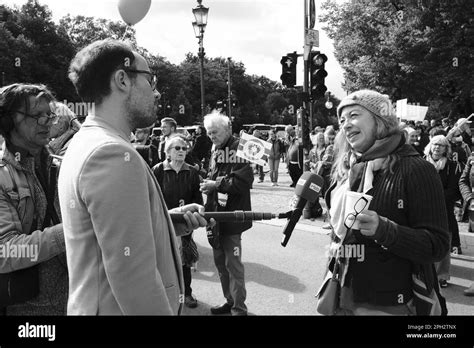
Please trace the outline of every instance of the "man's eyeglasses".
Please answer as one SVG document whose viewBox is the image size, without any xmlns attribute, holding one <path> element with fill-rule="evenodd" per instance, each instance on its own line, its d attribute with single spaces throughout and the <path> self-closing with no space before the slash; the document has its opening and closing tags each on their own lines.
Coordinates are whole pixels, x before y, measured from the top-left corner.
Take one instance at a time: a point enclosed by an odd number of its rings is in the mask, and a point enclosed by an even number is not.
<svg viewBox="0 0 474 348">
<path fill-rule="evenodd" d="M 174 149 L 177 151 L 181 151 L 179 150 L 186 151 L 188 150 L 188 147 L 186 146 L 181 146 L 183 147 L 178 146 L 174 146 Z"/>
<path fill-rule="evenodd" d="M 45 126 L 49 124 L 50 123 L 55 124 L 58 122 L 59 116 L 53 112 L 46 113 L 46 116 L 40 115 L 33 115 L 20 111 L 15 111 L 26 116 L 32 118 L 36 120 L 38 125 Z"/>
<path fill-rule="evenodd" d="M 354 205 L 354 213 L 349 213 L 345 219 L 344 221 L 344 225 L 347 229 L 351 229 L 354 224 L 356 220 L 356 217 L 365 209 L 369 202 L 369 200 L 368 199 L 364 197 L 360 197 L 356 202 Z"/>
<path fill-rule="evenodd" d="M 153 91 L 154 89 L 155 91 L 157 80 L 156 75 L 155 75 L 149 71 L 132 69 L 124 69 L 125 71 L 133 73 L 141 73 L 146 74 L 150 76 L 150 79 L 147 79 Z"/>
</svg>

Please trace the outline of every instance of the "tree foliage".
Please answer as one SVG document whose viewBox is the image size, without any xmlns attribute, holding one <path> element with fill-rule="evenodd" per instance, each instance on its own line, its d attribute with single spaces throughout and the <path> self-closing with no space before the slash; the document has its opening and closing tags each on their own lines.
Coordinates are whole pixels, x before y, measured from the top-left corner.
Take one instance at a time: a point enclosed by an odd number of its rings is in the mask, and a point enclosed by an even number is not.
<svg viewBox="0 0 474 348">
<path fill-rule="evenodd" d="M 67 99 L 71 100 L 75 98 L 74 88 L 67 78 L 67 71 L 69 62 L 74 54 L 74 48 L 66 35 L 58 29 L 52 20 L 51 13 L 46 6 L 41 5 L 36 1 L 30 0 L 19 9 L 12 9 L 5 6 L 0 6 L 1 19 L 0 24 L 0 62 L 3 83 L 7 84 L 15 82 L 31 82 L 44 83 L 56 91 L 58 99 Z"/>
<path fill-rule="evenodd" d="M 326 24 L 325 30 L 334 41 L 335 55 L 345 72 L 344 89 L 348 92 L 364 88 L 371 88 L 390 95 L 393 100 L 408 98 L 410 102 L 417 102 L 435 107 L 430 108 L 428 118 L 437 118 L 447 116 L 454 118 L 473 113 L 473 101 L 474 82 L 471 75 L 474 70 L 474 51 L 473 47 L 474 29 L 474 14 L 471 0 L 458 0 L 454 1 L 440 0 L 402 0 L 380 1 L 354 0 L 341 4 L 328 0 L 323 5 L 323 14 L 320 19 Z"/>
<path fill-rule="evenodd" d="M 169 62 L 166 57 L 154 54 L 137 45 L 134 29 L 121 22 L 116 22 L 100 18 L 68 15 L 61 18 L 56 25 L 52 20 L 52 14 L 48 7 L 35 0 L 30 0 L 20 8 L 11 8 L 0 4 L 0 72 L 2 72 L 2 85 L 17 82 L 44 83 L 53 90 L 60 101 L 75 102 L 80 100 L 67 76 L 69 63 L 77 51 L 96 40 L 110 38 L 128 41 L 137 52 L 146 58 L 151 70 L 158 76 L 157 88 L 162 94 L 158 117 L 172 116 L 181 125 L 189 125 L 201 121 L 200 62 L 196 55 L 188 53 L 180 64 L 176 65 Z M 244 63 L 231 60 L 230 68 L 232 104 L 232 115 L 236 132 L 246 123 L 296 123 L 296 109 L 302 106 L 295 89 L 284 89 L 280 83 L 261 76 L 247 75 Z M 218 106 L 218 102 L 228 102 L 228 60 L 222 57 L 204 57 L 204 76 L 206 111 L 210 111 Z"/>
</svg>

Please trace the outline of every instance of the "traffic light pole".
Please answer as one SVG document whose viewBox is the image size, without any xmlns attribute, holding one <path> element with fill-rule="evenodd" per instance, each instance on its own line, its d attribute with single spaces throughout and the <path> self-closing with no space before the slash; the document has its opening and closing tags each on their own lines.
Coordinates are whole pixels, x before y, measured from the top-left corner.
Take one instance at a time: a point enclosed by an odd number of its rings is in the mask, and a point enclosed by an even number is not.
<svg viewBox="0 0 474 348">
<path fill-rule="evenodd" d="M 309 62 L 310 56 L 307 51 L 309 51 L 311 47 L 307 47 L 306 41 L 306 37 L 307 31 L 309 27 L 308 14 L 308 0 L 304 0 L 304 43 L 305 43 L 303 56 L 304 60 L 304 68 L 303 91 L 303 99 L 302 122 L 302 134 L 304 153 L 305 160 L 312 144 L 308 143 L 311 126 L 310 117 L 308 123 L 308 111 L 311 115 L 312 107 L 311 102 L 309 96 Z"/>
</svg>

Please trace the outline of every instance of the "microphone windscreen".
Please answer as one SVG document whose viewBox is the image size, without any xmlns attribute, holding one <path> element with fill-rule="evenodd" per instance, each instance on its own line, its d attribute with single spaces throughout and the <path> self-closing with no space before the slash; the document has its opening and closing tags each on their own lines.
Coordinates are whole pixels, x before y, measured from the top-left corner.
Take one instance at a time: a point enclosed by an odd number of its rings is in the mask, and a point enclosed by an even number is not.
<svg viewBox="0 0 474 348">
<path fill-rule="evenodd" d="M 322 187 L 324 183 L 324 179 L 320 176 L 314 173 L 307 171 L 309 172 L 304 172 L 298 181 L 295 190 L 295 194 L 299 197 L 303 198 L 310 202 L 314 202 L 318 197 Z"/>
</svg>

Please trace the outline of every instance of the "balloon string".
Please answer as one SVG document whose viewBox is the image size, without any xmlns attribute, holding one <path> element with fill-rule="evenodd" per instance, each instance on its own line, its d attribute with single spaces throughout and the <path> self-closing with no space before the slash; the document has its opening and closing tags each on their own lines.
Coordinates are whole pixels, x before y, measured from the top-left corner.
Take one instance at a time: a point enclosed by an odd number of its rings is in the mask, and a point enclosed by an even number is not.
<svg viewBox="0 0 474 348">
<path fill-rule="evenodd" d="M 125 29 L 124 33 L 121 39 L 121 41 L 124 41 L 126 35 L 128 31 L 130 26 L 129 27 L 128 23 Z"/>
</svg>

